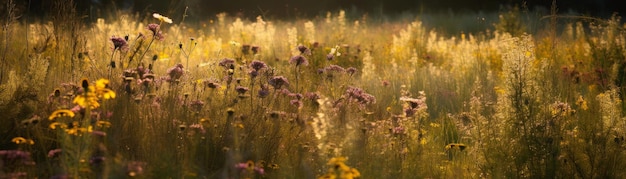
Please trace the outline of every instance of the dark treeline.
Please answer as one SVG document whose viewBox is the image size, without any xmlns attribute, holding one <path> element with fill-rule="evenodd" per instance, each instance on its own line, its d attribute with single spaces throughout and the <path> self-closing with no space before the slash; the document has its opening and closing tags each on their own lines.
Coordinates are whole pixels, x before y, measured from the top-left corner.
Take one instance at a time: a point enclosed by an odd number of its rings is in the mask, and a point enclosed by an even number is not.
<svg viewBox="0 0 626 179">
<path fill-rule="evenodd" d="M 74 0 L 78 15 L 88 15 L 101 17 L 118 10 L 130 11 L 138 13 L 147 13 L 157 12 L 174 17 L 182 14 L 186 9 L 190 18 L 203 19 L 214 17 L 216 13 L 225 12 L 235 16 L 250 17 L 261 15 L 273 18 L 307 18 L 316 16 L 327 11 L 335 11 L 339 9 L 353 9 L 363 13 L 391 15 L 402 12 L 425 13 L 439 12 L 498 11 L 507 6 L 523 6 L 532 9 L 536 8 L 549 9 L 552 4 L 551 0 L 441 0 L 434 1 L 430 0 L 326 0 L 303 1 L 283 0 L 231 0 L 227 1 L 209 0 Z M 615 12 L 626 12 L 625 0 L 561 0 L 557 2 L 558 11 L 572 11 L 587 15 L 603 17 L 611 16 Z M 56 2 L 66 2 L 71 0 L 13 0 L 17 7 L 18 11 L 40 17 L 44 17 L 55 10 L 52 4 Z M 0 0 L 3 2 L 0 6 L 2 12 L 6 11 L 8 0 Z"/>
</svg>

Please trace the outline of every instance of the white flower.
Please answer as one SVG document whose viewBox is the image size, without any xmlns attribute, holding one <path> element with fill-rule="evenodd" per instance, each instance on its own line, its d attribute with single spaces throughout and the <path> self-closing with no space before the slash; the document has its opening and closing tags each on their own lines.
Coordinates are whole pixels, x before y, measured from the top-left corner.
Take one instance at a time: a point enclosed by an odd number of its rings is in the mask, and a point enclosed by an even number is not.
<svg viewBox="0 0 626 179">
<path fill-rule="evenodd" d="M 169 18 L 165 16 L 163 16 L 157 13 L 155 13 L 154 12 L 153 17 L 163 22 L 170 23 L 170 24 L 173 23 L 172 19 Z"/>
</svg>

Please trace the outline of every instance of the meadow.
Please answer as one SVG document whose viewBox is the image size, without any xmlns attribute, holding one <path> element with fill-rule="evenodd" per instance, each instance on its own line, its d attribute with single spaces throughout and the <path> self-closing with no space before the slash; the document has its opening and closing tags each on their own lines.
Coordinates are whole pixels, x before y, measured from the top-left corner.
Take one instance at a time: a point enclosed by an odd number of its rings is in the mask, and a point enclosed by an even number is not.
<svg viewBox="0 0 626 179">
<path fill-rule="evenodd" d="M 626 26 L 617 15 L 607 19 L 553 13 L 541 14 L 514 9 L 487 16 L 463 16 L 458 22 L 430 16 L 409 15 L 391 20 L 382 17 L 348 14 L 344 11 L 331 12 L 315 18 L 285 21 L 262 18 L 242 19 L 222 13 L 205 21 L 191 22 L 184 17 L 168 17 L 157 14 L 115 14 L 88 24 L 72 14 L 58 14 L 37 22 L 25 22 L 12 13 L 3 22 L 0 70 L 0 178 L 355 178 L 626 178 L 626 143 L 626 106 L 623 102 L 626 91 Z M 445 28 L 422 21 L 464 25 Z"/>
</svg>

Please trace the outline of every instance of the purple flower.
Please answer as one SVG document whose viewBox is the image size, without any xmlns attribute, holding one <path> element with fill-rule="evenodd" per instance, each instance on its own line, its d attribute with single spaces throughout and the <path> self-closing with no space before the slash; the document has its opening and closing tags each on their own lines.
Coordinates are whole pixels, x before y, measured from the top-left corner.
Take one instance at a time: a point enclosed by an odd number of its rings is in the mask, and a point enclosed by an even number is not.
<svg viewBox="0 0 626 179">
<path fill-rule="evenodd" d="M 328 61 L 329 59 L 329 61 L 334 59 L 334 55 L 332 54 L 327 54 L 327 56 L 326 57 Z"/>
<path fill-rule="evenodd" d="M 346 72 L 350 75 L 354 75 L 357 71 L 357 69 L 353 67 L 350 67 L 346 69 Z"/>
<path fill-rule="evenodd" d="M 307 92 L 306 94 L 305 92 L 305 96 L 304 94 L 305 98 L 306 98 L 313 101 L 317 101 L 319 98 L 320 100 L 320 98 L 319 94 L 318 94 L 314 92 Z"/>
<path fill-rule="evenodd" d="M 291 97 L 292 97 L 298 100 L 299 100 L 303 98 L 303 95 L 299 93 L 291 93 L 289 94 L 287 95 Z"/>
<path fill-rule="evenodd" d="M 236 88 L 235 86 L 235 90 L 240 94 L 243 94 L 247 92 L 248 91 L 250 90 L 246 87 L 241 86 L 237 86 Z"/>
<path fill-rule="evenodd" d="M 290 104 L 298 108 L 301 108 L 302 107 L 302 103 L 301 101 L 297 99 L 294 99 L 290 101 Z"/>
<path fill-rule="evenodd" d="M 221 85 L 217 82 L 213 81 L 206 82 L 206 84 L 208 85 L 206 86 L 213 89 L 221 87 L 219 86 Z"/>
<path fill-rule="evenodd" d="M 257 71 L 259 71 L 259 70 L 267 68 L 267 65 L 263 62 L 258 60 L 254 60 L 250 63 L 250 67 Z"/>
<path fill-rule="evenodd" d="M 310 55 L 311 53 L 310 49 L 309 49 L 306 47 L 302 45 L 300 45 L 296 48 L 300 51 L 301 55 Z"/>
<path fill-rule="evenodd" d="M 94 130 L 92 131 L 92 135 L 100 136 L 101 137 L 105 137 L 107 135 L 106 132 Z"/>
<path fill-rule="evenodd" d="M 269 95 L 269 90 L 267 85 L 263 84 L 262 83 L 261 88 L 258 92 L 258 97 L 260 98 L 264 98 Z"/>
<path fill-rule="evenodd" d="M 234 65 L 235 61 L 233 59 L 225 58 L 223 59 L 219 62 L 219 66 L 221 66 L 227 69 L 234 69 Z"/>
<path fill-rule="evenodd" d="M 243 44 L 242 47 L 242 53 L 248 55 L 246 54 L 250 54 L 249 53 L 251 46 L 248 44 Z"/>
<path fill-rule="evenodd" d="M 150 24 L 147 26 L 148 30 L 152 31 L 153 35 L 154 38 L 158 40 L 163 40 L 164 38 L 164 36 L 163 36 L 161 31 L 159 30 L 160 28 L 161 27 L 157 24 Z"/>
<path fill-rule="evenodd" d="M 61 154 L 62 153 L 62 149 L 52 149 L 54 150 L 50 150 L 48 153 L 48 157 L 52 158 L 57 156 Z"/>
<path fill-rule="evenodd" d="M 126 40 L 124 38 L 120 37 L 111 37 L 110 39 L 114 45 L 114 50 L 118 50 L 118 49 L 122 51 L 126 51 L 128 48 L 128 44 Z"/>
<path fill-rule="evenodd" d="M 282 86 L 289 85 L 288 79 L 282 76 L 274 76 L 267 82 L 276 89 L 281 89 Z"/>
<path fill-rule="evenodd" d="M 356 87 L 348 87 L 344 95 L 348 100 L 353 101 L 359 103 L 359 107 L 362 108 L 363 108 L 368 104 L 372 104 L 376 102 L 376 100 L 374 96 L 365 92 L 361 89 Z"/>
<path fill-rule="evenodd" d="M 183 67 L 183 65 L 179 63 L 175 66 L 167 70 L 167 73 L 169 76 L 167 80 L 168 82 L 172 82 L 177 80 L 181 78 L 184 72 Z"/>
<path fill-rule="evenodd" d="M 345 72 L 345 69 L 343 67 L 336 65 L 330 65 L 326 67 L 325 66 L 324 71 L 329 72 L 335 72 L 340 73 Z"/>
<path fill-rule="evenodd" d="M 260 47 L 258 46 L 254 45 L 251 47 L 251 51 L 254 53 L 252 54 L 256 54 L 260 51 Z"/>
<path fill-rule="evenodd" d="M 293 64 L 295 64 L 297 66 L 303 65 L 306 66 L 308 65 L 308 61 L 307 60 L 304 56 L 300 55 L 296 55 L 298 56 L 295 56 L 290 59 L 290 63 Z"/>
</svg>

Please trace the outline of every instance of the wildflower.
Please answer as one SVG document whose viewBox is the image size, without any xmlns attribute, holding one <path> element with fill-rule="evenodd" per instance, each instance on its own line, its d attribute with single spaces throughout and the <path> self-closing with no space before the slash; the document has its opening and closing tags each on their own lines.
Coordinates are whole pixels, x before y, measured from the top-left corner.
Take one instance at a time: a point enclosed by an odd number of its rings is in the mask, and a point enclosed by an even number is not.
<svg viewBox="0 0 626 179">
<path fill-rule="evenodd" d="M 304 45 L 300 45 L 296 48 L 300 51 L 301 55 L 311 55 L 311 53 L 310 49 L 304 46 Z"/>
<path fill-rule="evenodd" d="M 366 93 L 361 89 L 356 87 L 348 87 L 344 95 L 344 97 L 351 101 L 353 101 L 359 103 L 359 107 L 364 108 L 364 106 L 368 104 L 372 104 L 376 102 L 376 100 L 374 96 L 370 94 Z"/>
<path fill-rule="evenodd" d="M 576 111 L 572 109 L 571 108 L 569 104 L 558 101 L 557 101 L 551 105 L 552 109 L 551 111 L 552 115 L 552 117 L 562 116 L 566 116 Z"/>
<path fill-rule="evenodd" d="M 235 90 L 241 95 L 242 95 L 248 91 L 250 90 L 246 87 L 241 86 L 237 86 L 236 88 L 235 86 Z"/>
<path fill-rule="evenodd" d="M 587 102 L 588 101 L 585 101 L 582 95 L 580 95 L 577 100 L 576 103 L 576 105 L 580 107 L 581 109 L 586 110 L 588 109 Z"/>
<path fill-rule="evenodd" d="M 50 120 L 54 120 L 55 118 L 62 117 L 66 117 L 64 116 L 70 117 L 70 118 L 75 116 L 75 113 L 69 110 L 61 109 L 62 110 L 57 110 L 52 113 L 49 117 L 48 119 Z"/>
<path fill-rule="evenodd" d="M 326 59 L 330 61 L 334 59 L 334 54 L 327 54 Z"/>
<path fill-rule="evenodd" d="M 31 154 L 32 153 L 19 150 L 0 150 L 0 160 L 1 158 L 0 163 L 4 163 L 7 164 L 12 163 L 16 163 L 28 165 L 34 165 L 34 163 L 31 158 Z"/>
<path fill-rule="evenodd" d="M 11 140 L 13 143 L 20 144 L 28 144 L 33 145 L 34 143 L 35 142 L 31 139 L 27 139 L 22 137 L 16 137 Z"/>
<path fill-rule="evenodd" d="M 259 90 L 257 94 L 259 98 L 264 98 L 269 95 L 269 90 L 267 86 L 268 85 L 263 84 L 262 86 L 261 84 L 261 89 Z"/>
<path fill-rule="evenodd" d="M 162 33 L 159 29 L 160 29 L 160 26 L 157 24 L 148 24 L 147 29 L 151 31 L 153 35 L 153 39 L 154 38 L 158 40 L 160 40 L 164 39 L 164 37 Z"/>
<path fill-rule="evenodd" d="M 165 16 L 163 16 L 157 13 L 153 13 L 153 17 L 157 19 L 162 22 L 165 22 L 170 24 L 173 23 L 172 19 L 169 18 Z"/>
<path fill-rule="evenodd" d="M 167 79 L 168 83 L 169 82 L 175 81 L 181 78 L 184 72 L 182 63 L 181 65 L 179 62 L 177 65 L 173 67 L 168 69 L 167 72 L 167 73 L 169 76 Z"/>
<path fill-rule="evenodd" d="M 56 129 L 57 127 L 63 129 L 67 128 L 67 125 L 63 123 L 58 122 L 54 122 L 50 124 L 49 127 L 51 129 Z"/>
<path fill-rule="evenodd" d="M 251 47 L 249 44 L 244 44 L 241 46 L 242 52 L 242 53 L 246 55 L 250 53 L 249 52 Z"/>
<path fill-rule="evenodd" d="M 220 84 L 216 82 L 212 81 L 211 82 L 207 82 L 207 85 L 208 87 L 213 89 L 221 87 L 220 86 Z"/>
<path fill-rule="evenodd" d="M 111 37 L 110 39 L 114 45 L 114 50 L 119 50 L 124 51 L 128 50 L 128 44 L 126 40 L 124 38 L 120 37 Z"/>
<path fill-rule="evenodd" d="M 255 45 L 254 44 L 251 48 L 251 51 L 254 53 L 252 54 L 256 54 L 259 53 L 260 49 L 260 47 Z"/>
<path fill-rule="evenodd" d="M 96 124 L 97 127 L 107 127 L 107 128 L 111 126 L 111 123 L 107 121 L 100 121 L 102 120 L 96 122 Z"/>
<path fill-rule="evenodd" d="M 250 77 L 254 79 L 255 78 L 258 76 L 259 72 L 256 70 L 253 69 L 249 71 L 249 73 Z"/>
<path fill-rule="evenodd" d="M 289 85 L 289 83 L 287 79 L 285 77 L 281 76 L 274 76 L 267 82 L 276 89 L 281 89 L 282 86 Z"/>
<path fill-rule="evenodd" d="M 350 67 L 346 69 L 346 72 L 350 75 L 354 75 L 357 71 L 357 69 L 353 67 Z"/>
<path fill-rule="evenodd" d="M 51 158 L 55 157 L 61 154 L 62 153 L 62 149 L 52 149 L 54 150 L 50 150 L 48 153 L 48 157 Z"/>
<path fill-rule="evenodd" d="M 308 61 L 307 60 L 304 56 L 300 55 L 296 55 L 298 56 L 295 56 L 290 59 L 290 63 L 293 64 L 295 64 L 297 66 L 303 65 L 306 66 L 308 65 Z"/>
<path fill-rule="evenodd" d="M 94 109 L 99 107 L 100 105 L 98 101 L 98 97 L 93 93 L 88 93 L 85 95 L 79 95 L 74 98 L 73 103 L 78 105 L 83 108 L 87 108 Z"/>
<path fill-rule="evenodd" d="M 324 68 L 324 71 L 327 72 L 335 72 L 340 73 L 345 72 L 345 69 L 343 67 L 336 65 L 329 65 L 329 66 Z"/>
<path fill-rule="evenodd" d="M 308 92 L 306 93 L 305 93 L 304 97 L 312 101 L 318 101 L 316 100 L 320 99 L 320 95 L 314 92 Z"/>
<path fill-rule="evenodd" d="M 299 109 L 300 108 L 302 107 L 302 103 L 301 101 L 297 99 L 294 99 L 290 101 L 290 104 L 294 106 Z"/>
<path fill-rule="evenodd" d="M 259 71 L 259 70 L 267 68 L 267 65 L 263 62 L 258 60 L 254 60 L 250 63 L 250 67 L 257 71 Z"/>
<path fill-rule="evenodd" d="M 234 65 L 235 61 L 233 59 L 225 58 L 223 59 L 219 62 L 219 66 L 221 66 L 225 68 L 226 69 L 234 69 Z"/>
</svg>

